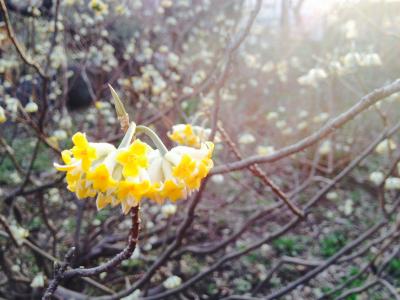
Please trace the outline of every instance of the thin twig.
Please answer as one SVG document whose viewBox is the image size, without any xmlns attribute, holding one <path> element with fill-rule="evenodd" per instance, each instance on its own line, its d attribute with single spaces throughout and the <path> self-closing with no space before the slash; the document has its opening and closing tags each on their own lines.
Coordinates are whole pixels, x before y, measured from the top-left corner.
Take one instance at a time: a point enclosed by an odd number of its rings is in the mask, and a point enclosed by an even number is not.
<svg viewBox="0 0 400 300">
<path fill-rule="evenodd" d="M 377 281 L 387 288 L 392 295 L 395 299 L 396 300 L 400 300 L 400 296 L 397 291 L 395 287 L 390 283 L 386 280 L 382 278 L 381 278 Z"/>
<path fill-rule="evenodd" d="M 271 188 L 271 189 L 286 205 L 294 214 L 300 217 L 304 217 L 304 212 L 293 203 L 289 199 L 283 191 L 277 186 L 257 164 L 249 165 L 248 169 L 256 176 L 261 179 L 264 184 Z M 221 133 L 232 150 L 237 159 L 241 160 L 242 156 L 236 146 L 222 126 L 223 125 L 219 125 L 218 128 Z"/>
<path fill-rule="evenodd" d="M 17 52 L 23 61 L 28 65 L 34 68 L 43 79 L 47 78 L 48 77 L 45 73 L 41 66 L 30 57 L 26 54 L 25 50 L 18 41 L 15 34 L 11 24 L 9 16 L 7 7 L 4 1 L 5 0 L 0 0 L 0 9 L 4 19 L 8 36 L 17 50 Z"/>
</svg>

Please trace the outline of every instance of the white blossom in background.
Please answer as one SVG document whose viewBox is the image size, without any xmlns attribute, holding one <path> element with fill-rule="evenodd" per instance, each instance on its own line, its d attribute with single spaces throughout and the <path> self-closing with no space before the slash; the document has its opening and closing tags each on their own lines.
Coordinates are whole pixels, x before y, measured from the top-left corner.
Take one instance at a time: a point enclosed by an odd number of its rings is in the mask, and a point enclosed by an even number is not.
<svg viewBox="0 0 400 300">
<path fill-rule="evenodd" d="M 23 244 L 25 237 L 26 239 L 29 235 L 29 231 L 17 225 L 11 225 L 10 228 L 12 234 L 19 246 L 20 245 L 21 246 Z"/>
<path fill-rule="evenodd" d="M 206 72 L 204 70 L 200 70 L 196 72 L 195 72 L 192 77 L 191 82 L 192 85 L 197 85 L 204 81 L 206 77 Z"/>
<path fill-rule="evenodd" d="M 278 129 L 282 129 L 286 127 L 287 125 L 286 121 L 284 120 L 280 120 L 276 122 L 275 125 Z"/>
<path fill-rule="evenodd" d="M 251 144 L 255 142 L 256 140 L 254 136 L 250 133 L 246 133 L 242 134 L 239 138 L 239 143 L 242 144 Z"/>
<path fill-rule="evenodd" d="M 22 182 L 22 180 L 18 172 L 14 171 L 12 171 L 11 173 L 10 171 L 9 178 L 14 184 L 18 184 Z"/>
<path fill-rule="evenodd" d="M 306 74 L 298 78 L 297 82 L 301 85 L 307 86 L 311 86 L 315 88 L 319 85 L 319 83 L 325 80 L 328 76 L 328 75 L 324 69 L 320 68 L 313 68 Z"/>
<path fill-rule="evenodd" d="M 379 54 L 375 53 L 369 53 L 371 54 L 366 54 L 363 56 L 362 57 L 360 64 L 361 66 L 365 66 L 369 67 L 374 66 L 382 66 L 382 62 L 380 57 Z"/>
<path fill-rule="evenodd" d="M 309 112 L 305 110 L 300 110 L 299 114 L 299 118 L 307 118 L 309 116 Z"/>
<path fill-rule="evenodd" d="M 301 131 L 302 130 L 306 129 L 308 127 L 308 123 L 307 121 L 303 121 L 299 123 L 298 122 L 297 129 Z"/>
<path fill-rule="evenodd" d="M 11 113 L 12 118 L 15 118 L 18 110 L 18 106 L 19 100 L 13 97 L 11 97 L 8 95 L 6 95 L 5 100 L 6 106 L 6 110 Z"/>
<path fill-rule="evenodd" d="M 257 154 L 260 155 L 270 155 L 274 153 L 275 151 L 274 147 L 272 146 L 258 146 L 256 150 Z"/>
<path fill-rule="evenodd" d="M 64 140 L 68 138 L 68 135 L 66 131 L 62 129 L 58 129 L 54 131 L 52 136 L 53 136 L 58 140 Z"/>
<path fill-rule="evenodd" d="M 59 203 L 61 202 L 61 198 L 60 191 L 56 188 L 51 188 L 46 195 L 50 202 L 55 203 Z"/>
<path fill-rule="evenodd" d="M 264 244 L 260 247 L 260 251 L 263 256 L 269 256 L 273 254 L 273 249 L 270 245 L 266 244 Z"/>
<path fill-rule="evenodd" d="M 331 61 L 329 64 L 329 71 L 332 73 L 338 75 L 336 76 L 341 76 L 347 73 L 347 71 L 341 63 L 340 61 Z"/>
<path fill-rule="evenodd" d="M 394 177 L 390 177 L 386 179 L 384 187 L 387 190 L 399 190 L 400 188 L 400 178 Z"/>
<path fill-rule="evenodd" d="M 176 213 L 177 207 L 175 204 L 167 203 L 161 207 L 161 211 L 162 215 L 166 218 L 168 218 L 172 216 Z"/>
<path fill-rule="evenodd" d="M 325 112 L 323 112 L 319 114 L 313 118 L 313 122 L 316 123 L 320 123 L 325 121 L 329 118 L 329 114 Z"/>
<path fill-rule="evenodd" d="M 353 52 L 348 52 L 343 58 L 343 65 L 346 70 L 351 70 L 359 66 L 361 61 L 361 57 L 359 53 Z"/>
<path fill-rule="evenodd" d="M 0 58 L 0 72 L 1 74 L 6 72 L 7 70 L 11 70 L 16 67 L 18 66 L 18 61 L 17 59 L 13 57 L 8 57 L 10 58 Z"/>
<path fill-rule="evenodd" d="M 193 88 L 189 87 L 190 86 L 185 86 L 182 90 L 183 94 L 188 95 L 192 94 L 194 92 Z"/>
<path fill-rule="evenodd" d="M 318 150 L 318 153 L 323 156 L 329 154 L 332 150 L 332 142 L 329 140 L 327 140 L 323 142 L 320 146 Z"/>
<path fill-rule="evenodd" d="M 136 42 L 134 38 L 130 40 L 130 41 L 127 45 L 124 53 L 123 56 L 124 59 L 127 60 L 131 59 L 135 53 L 136 47 Z"/>
<path fill-rule="evenodd" d="M 349 20 L 344 24 L 343 28 L 346 39 L 350 39 L 352 40 L 358 37 L 358 34 L 357 25 L 355 21 L 356 20 Z"/>
<path fill-rule="evenodd" d="M 352 214 L 354 210 L 354 203 L 352 199 L 347 199 L 344 204 L 343 209 L 343 211 L 346 216 L 348 216 Z"/>
<path fill-rule="evenodd" d="M 283 131 L 282 129 L 282 135 L 291 135 L 293 133 L 293 129 L 289 127 L 287 129 L 286 127 Z"/>
<path fill-rule="evenodd" d="M 211 181 L 217 184 L 220 184 L 224 182 L 224 176 L 221 174 L 215 174 L 217 175 L 213 175 L 211 178 Z"/>
<path fill-rule="evenodd" d="M 348 52 L 342 59 L 343 64 L 343 68 L 342 73 L 347 73 L 353 71 L 355 68 L 360 67 L 377 67 L 382 66 L 382 61 L 380 55 L 377 53 L 368 53 Z"/>
<path fill-rule="evenodd" d="M 64 47 L 60 45 L 56 45 L 53 50 L 50 57 L 51 65 L 51 66 L 53 69 L 57 69 L 61 67 L 63 67 L 67 65 L 67 58 L 65 52 Z"/>
<path fill-rule="evenodd" d="M 275 68 L 275 66 L 273 62 L 271 61 L 267 61 L 269 62 L 265 63 L 261 69 L 262 72 L 267 73 L 272 72 Z"/>
<path fill-rule="evenodd" d="M 286 107 L 285 107 L 281 105 L 281 106 L 278 107 L 278 112 L 282 113 L 286 112 Z"/>
<path fill-rule="evenodd" d="M 327 199 L 330 200 L 337 200 L 339 197 L 338 193 L 334 191 L 330 191 L 332 192 L 328 192 L 326 196 Z"/>
<path fill-rule="evenodd" d="M 278 119 L 279 114 L 277 112 L 273 111 L 272 112 L 268 112 L 266 116 L 266 119 L 270 121 L 270 120 L 274 120 Z"/>
<path fill-rule="evenodd" d="M 167 289 L 172 289 L 176 288 L 180 286 L 182 282 L 182 279 L 179 277 L 175 275 L 169 277 L 163 282 L 163 286 Z"/>
<path fill-rule="evenodd" d="M 385 177 L 383 173 L 379 171 L 374 171 L 376 172 L 372 172 L 369 176 L 369 179 L 374 185 L 379 186 L 383 181 Z"/>
<path fill-rule="evenodd" d="M 24 110 L 28 113 L 34 113 L 38 111 L 38 106 L 35 102 L 31 101 L 29 101 L 24 108 Z"/>
<path fill-rule="evenodd" d="M 33 279 L 30 286 L 33 288 L 39 288 L 44 287 L 45 279 L 43 273 L 38 273 Z"/>
<path fill-rule="evenodd" d="M 171 67 L 177 67 L 179 63 L 179 56 L 174 53 L 170 52 L 168 55 L 167 59 L 168 63 Z"/>
<path fill-rule="evenodd" d="M 377 145 L 375 149 L 376 153 L 383 155 L 383 154 L 387 154 L 391 151 L 395 150 L 397 147 L 396 143 L 391 139 L 385 139 Z"/>
</svg>

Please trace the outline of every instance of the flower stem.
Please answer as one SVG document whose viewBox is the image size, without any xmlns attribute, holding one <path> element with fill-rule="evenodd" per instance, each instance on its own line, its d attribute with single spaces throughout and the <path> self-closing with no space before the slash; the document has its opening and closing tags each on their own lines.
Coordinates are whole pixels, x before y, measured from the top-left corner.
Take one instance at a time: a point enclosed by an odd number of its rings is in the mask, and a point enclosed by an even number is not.
<svg viewBox="0 0 400 300">
<path fill-rule="evenodd" d="M 143 133 L 149 137 L 163 156 L 168 152 L 168 150 L 156 133 L 148 127 L 141 125 L 140 125 L 136 127 L 136 134 L 141 133 Z"/>
<path fill-rule="evenodd" d="M 136 125 L 134 122 L 131 122 L 127 130 L 123 139 L 118 147 L 118 149 L 120 149 L 124 147 L 128 147 L 130 144 L 135 133 Z"/>
</svg>

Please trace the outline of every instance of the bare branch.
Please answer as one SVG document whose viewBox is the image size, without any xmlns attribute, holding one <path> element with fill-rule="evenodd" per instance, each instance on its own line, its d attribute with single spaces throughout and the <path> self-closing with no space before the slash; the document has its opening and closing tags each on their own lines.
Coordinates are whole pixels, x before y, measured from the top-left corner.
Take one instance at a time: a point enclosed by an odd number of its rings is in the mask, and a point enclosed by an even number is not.
<svg viewBox="0 0 400 300">
<path fill-rule="evenodd" d="M 4 18 L 5 23 L 8 36 L 17 50 L 17 52 L 23 61 L 28 65 L 34 68 L 43 79 L 45 79 L 48 77 L 43 70 L 40 65 L 27 55 L 25 51 L 17 39 L 11 24 L 6 4 L 5 4 L 4 0 L 0 0 L 0 9 L 2 14 Z"/>
</svg>

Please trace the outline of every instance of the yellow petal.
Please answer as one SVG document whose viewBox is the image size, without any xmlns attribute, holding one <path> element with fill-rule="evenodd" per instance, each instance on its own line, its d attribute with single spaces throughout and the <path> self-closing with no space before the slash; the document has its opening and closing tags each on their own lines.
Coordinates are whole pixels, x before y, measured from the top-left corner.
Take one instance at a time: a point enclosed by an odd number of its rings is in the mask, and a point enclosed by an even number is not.
<svg viewBox="0 0 400 300">
<path fill-rule="evenodd" d="M 96 205 L 98 210 L 100 210 L 102 209 L 112 202 L 111 197 L 106 195 L 102 193 L 99 193 L 96 200 Z"/>
</svg>

